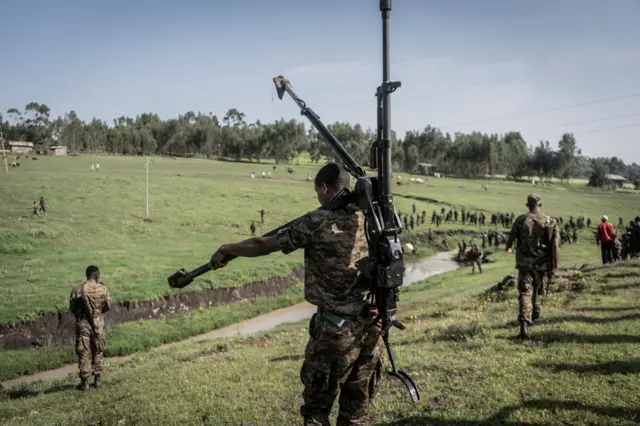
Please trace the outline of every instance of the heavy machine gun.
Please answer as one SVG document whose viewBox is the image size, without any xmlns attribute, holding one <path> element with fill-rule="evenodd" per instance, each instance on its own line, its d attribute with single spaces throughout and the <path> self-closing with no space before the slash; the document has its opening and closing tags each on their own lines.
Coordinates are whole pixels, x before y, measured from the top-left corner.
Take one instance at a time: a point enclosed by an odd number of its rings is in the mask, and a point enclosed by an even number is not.
<svg viewBox="0 0 640 426">
<path fill-rule="evenodd" d="M 404 272 L 403 249 L 399 235 L 403 228 L 393 202 L 391 191 L 391 151 L 390 94 L 400 87 L 400 82 L 390 82 L 389 39 L 389 17 L 391 9 L 391 0 L 380 0 L 380 8 L 383 24 L 383 67 L 382 84 L 377 89 L 377 139 L 371 147 L 369 164 L 372 169 L 378 171 L 377 176 L 367 175 L 363 169 L 345 149 L 320 119 L 293 90 L 289 81 L 283 75 L 273 78 L 279 99 L 283 98 L 285 93 L 291 97 L 301 110 L 301 114 L 307 118 L 320 134 L 331 146 L 342 162 L 344 167 L 356 180 L 354 192 L 345 190 L 334 199 L 319 208 L 325 210 L 333 210 L 352 203 L 358 205 L 365 216 L 365 228 L 369 249 L 368 264 L 362 274 L 362 279 L 368 280 L 370 301 L 377 309 L 377 315 L 374 321 L 378 327 L 387 350 L 391 367 L 389 374 L 398 378 L 403 382 L 415 404 L 420 401 L 419 389 L 407 373 L 396 368 L 395 356 L 389 341 L 389 333 L 392 326 L 401 329 L 405 328 L 396 318 L 399 289 L 402 285 Z M 170 287 L 181 288 L 192 282 L 195 277 L 212 270 L 211 264 L 205 264 L 192 271 L 179 270 L 169 278 Z M 280 230 L 289 226 L 291 222 L 263 235 L 268 236 L 274 235 Z"/>
</svg>

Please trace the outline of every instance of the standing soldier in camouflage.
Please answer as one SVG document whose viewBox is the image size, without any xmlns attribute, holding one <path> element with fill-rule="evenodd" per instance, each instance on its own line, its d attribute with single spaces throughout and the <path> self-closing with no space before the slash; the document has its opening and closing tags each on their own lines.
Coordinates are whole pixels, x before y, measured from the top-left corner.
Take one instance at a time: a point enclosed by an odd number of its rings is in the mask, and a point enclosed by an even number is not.
<svg viewBox="0 0 640 426">
<path fill-rule="evenodd" d="M 520 324 L 520 338 L 529 338 L 528 326 L 533 325 L 539 318 L 541 313 L 541 302 L 540 297 L 543 292 L 545 279 L 550 279 L 559 262 L 558 228 L 555 220 L 548 216 L 543 214 L 541 210 L 542 202 L 540 196 L 535 193 L 527 197 L 527 205 L 529 212 L 518 217 L 513 224 L 506 246 L 507 253 L 511 253 L 513 244 L 517 240 L 516 253 L 516 267 L 518 271 L 519 311 L 518 320 Z"/>
<path fill-rule="evenodd" d="M 480 248 L 478 244 L 473 244 L 470 249 L 467 255 L 467 260 L 472 261 L 472 274 L 475 274 L 476 264 L 481 275 L 482 273 L 482 266 L 481 266 L 484 254 L 482 248 Z"/>
<path fill-rule="evenodd" d="M 382 371 L 381 356 L 385 347 L 374 325 L 372 311 L 365 298 L 369 287 L 360 281 L 358 265 L 366 261 L 367 255 L 363 213 L 354 204 L 334 211 L 318 210 L 309 212 L 289 227 L 270 237 L 255 237 L 236 243 L 223 245 L 212 255 L 211 262 L 214 268 L 226 266 L 226 256 L 256 257 L 279 251 L 289 252 L 295 249 L 304 248 L 305 275 L 304 294 L 307 301 L 318 307 L 309 324 L 309 338 L 300 375 L 304 387 L 303 402 L 300 411 L 306 425 L 329 426 L 329 416 L 333 404 L 340 391 L 337 425 L 367 425 L 367 411 L 378 386 Z M 315 189 L 319 203 L 324 205 L 338 195 L 343 188 L 350 188 L 349 175 L 336 164 L 330 163 L 320 169 L 315 178 Z"/>
<path fill-rule="evenodd" d="M 76 339 L 75 349 L 79 360 L 79 374 L 81 382 L 77 389 L 85 391 L 89 389 L 88 378 L 93 366 L 94 382 L 94 387 L 98 389 L 101 385 L 102 359 L 106 346 L 103 314 L 111 309 L 111 299 L 108 290 L 104 284 L 99 282 L 100 272 L 97 266 L 90 265 L 86 270 L 86 281 L 73 287 L 70 296 L 69 306 L 76 319 L 75 333 Z"/>
<path fill-rule="evenodd" d="M 256 228 L 255 223 L 253 220 L 250 225 L 250 229 L 252 237 L 253 236 L 255 236 Z"/>
</svg>

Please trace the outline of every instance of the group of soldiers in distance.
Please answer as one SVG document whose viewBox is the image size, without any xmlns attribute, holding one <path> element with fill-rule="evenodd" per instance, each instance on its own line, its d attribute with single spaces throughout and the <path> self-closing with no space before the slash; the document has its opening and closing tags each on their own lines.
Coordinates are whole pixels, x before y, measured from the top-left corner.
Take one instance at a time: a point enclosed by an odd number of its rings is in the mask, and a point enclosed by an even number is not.
<svg viewBox="0 0 640 426">
<path fill-rule="evenodd" d="M 638 257 L 640 254 L 640 216 L 638 216 L 625 227 L 623 217 L 618 217 L 618 228 L 622 230 L 620 238 L 616 238 L 611 249 L 611 261 L 626 260 L 631 257 Z M 592 222 L 590 218 L 585 219 L 585 216 L 580 216 L 576 219 L 571 215 L 569 219 L 566 223 L 561 216 L 556 219 L 561 229 L 560 234 L 560 244 L 575 244 L 578 240 L 578 231 L 585 229 L 592 229 Z M 608 216 L 603 216 L 604 222 L 608 221 Z M 597 240 L 597 230 L 593 232 Z"/>
</svg>

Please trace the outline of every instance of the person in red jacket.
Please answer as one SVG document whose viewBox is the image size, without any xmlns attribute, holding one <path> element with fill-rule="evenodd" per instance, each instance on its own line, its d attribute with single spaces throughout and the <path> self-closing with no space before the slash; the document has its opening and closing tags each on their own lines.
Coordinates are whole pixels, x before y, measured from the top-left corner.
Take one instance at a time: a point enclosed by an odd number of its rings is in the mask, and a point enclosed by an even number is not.
<svg viewBox="0 0 640 426">
<path fill-rule="evenodd" d="M 612 252 L 615 244 L 616 238 L 616 232 L 614 227 L 612 223 L 608 221 L 608 217 L 604 214 L 601 218 L 602 223 L 599 225 L 596 236 L 596 240 L 597 244 L 601 246 L 602 260 L 603 264 L 612 263 L 613 261 L 613 257 Z"/>
</svg>

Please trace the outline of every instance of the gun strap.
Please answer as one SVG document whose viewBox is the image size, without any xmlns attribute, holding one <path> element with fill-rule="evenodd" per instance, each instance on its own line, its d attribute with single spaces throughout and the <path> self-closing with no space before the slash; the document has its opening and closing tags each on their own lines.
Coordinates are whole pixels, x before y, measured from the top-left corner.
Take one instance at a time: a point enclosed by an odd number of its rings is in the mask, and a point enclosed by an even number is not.
<svg viewBox="0 0 640 426">
<path fill-rule="evenodd" d="M 340 328 L 342 327 L 347 319 L 351 320 L 357 318 L 357 316 L 347 315 L 340 316 L 334 312 L 318 307 L 316 312 L 322 317 L 335 325 Z"/>
</svg>

